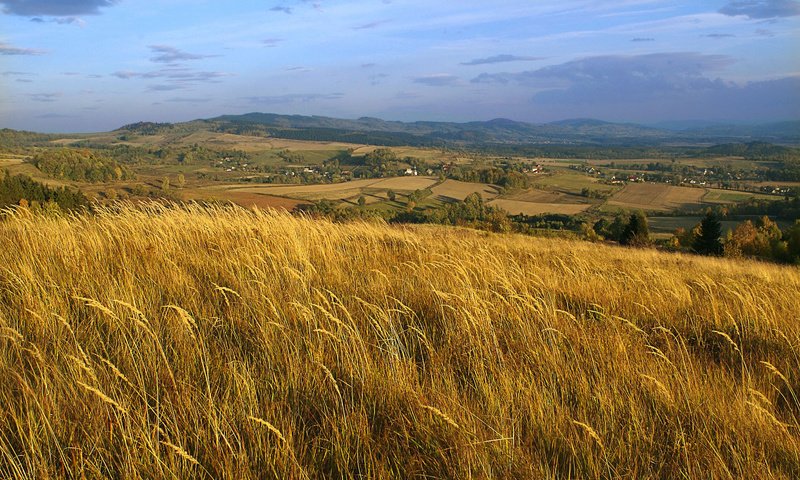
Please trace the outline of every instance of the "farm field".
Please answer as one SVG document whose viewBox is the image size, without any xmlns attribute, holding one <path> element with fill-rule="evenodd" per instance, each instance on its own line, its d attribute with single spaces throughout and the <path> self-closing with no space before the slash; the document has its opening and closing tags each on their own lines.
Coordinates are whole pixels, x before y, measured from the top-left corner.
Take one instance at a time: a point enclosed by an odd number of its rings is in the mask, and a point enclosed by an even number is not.
<svg viewBox="0 0 800 480">
<path fill-rule="evenodd" d="M 489 202 L 490 205 L 500 207 L 512 215 L 521 214 L 528 215 L 553 214 L 561 214 L 572 215 L 580 213 L 588 209 L 592 205 L 588 204 L 546 203 L 525 201 L 502 198 L 498 198 Z"/>
<path fill-rule="evenodd" d="M 733 203 L 745 201 L 751 198 L 754 198 L 766 200 L 773 200 L 780 199 L 780 196 L 754 193 L 748 192 L 719 189 L 707 189 L 707 193 L 703 196 L 702 200 L 707 203 Z"/>
<path fill-rule="evenodd" d="M 437 179 L 433 177 L 409 176 L 405 177 L 396 177 L 385 179 L 367 179 L 328 184 L 304 185 L 265 185 L 253 186 L 231 185 L 216 187 L 212 190 L 218 190 L 236 193 L 261 194 L 286 197 L 303 200 L 341 200 L 360 195 L 368 190 L 371 194 L 379 190 L 411 191 L 427 188 L 436 183 Z"/>
<path fill-rule="evenodd" d="M 307 203 L 307 202 L 282 196 L 278 196 L 261 193 L 256 193 L 239 190 L 221 190 L 195 189 L 184 193 L 189 198 L 196 198 L 204 200 L 212 200 L 229 201 L 244 207 L 274 208 L 287 211 L 291 211 L 300 205 Z"/>
<path fill-rule="evenodd" d="M 445 201 L 458 201 L 463 200 L 472 193 L 479 193 L 485 200 L 494 198 L 499 194 L 498 189 L 491 185 L 476 183 L 470 183 L 449 179 L 432 188 L 433 194 L 438 198 Z"/>
<path fill-rule="evenodd" d="M 639 183 L 634 183 L 627 185 L 608 200 L 606 205 L 634 209 L 651 210 L 665 210 L 695 208 L 701 207 L 706 190 L 701 188 L 679 187 L 661 184 Z"/>
<path fill-rule="evenodd" d="M 525 191 L 504 196 L 506 199 L 525 202 L 544 203 L 578 203 L 574 200 L 582 198 L 577 196 L 564 194 L 559 192 L 555 192 L 536 188 L 532 188 Z"/>
<path fill-rule="evenodd" d="M 373 185 L 377 181 L 371 179 L 367 180 L 357 180 L 346 182 L 331 184 L 297 185 L 270 185 L 248 186 L 230 185 L 220 188 L 214 188 L 227 191 L 283 196 L 305 200 L 320 200 L 324 198 L 331 200 L 341 200 L 359 194 L 363 188 Z"/>
<path fill-rule="evenodd" d="M 534 183 L 545 188 L 565 193 L 577 195 L 585 188 L 607 192 L 611 192 L 617 189 L 618 187 L 601 183 L 595 178 L 580 173 L 576 173 L 570 170 L 564 170 L 551 175 L 538 176 L 533 179 Z"/>
</svg>

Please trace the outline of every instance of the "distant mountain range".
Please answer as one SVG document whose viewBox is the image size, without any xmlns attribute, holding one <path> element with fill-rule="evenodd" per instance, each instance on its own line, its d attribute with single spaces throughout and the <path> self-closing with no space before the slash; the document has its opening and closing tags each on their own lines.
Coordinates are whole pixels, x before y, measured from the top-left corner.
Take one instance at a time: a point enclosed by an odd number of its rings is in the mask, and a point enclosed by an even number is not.
<svg viewBox="0 0 800 480">
<path fill-rule="evenodd" d="M 218 131 L 240 134 L 263 135 L 302 140 L 333 141 L 393 146 L 398 145 L 431 146 L 456 145 L 472 146 L 481 145 L 584 145 L 589 146 L 707 145 L 725 143 L 740 143 L 757 141 L 788 145 L 800 145 L 800 120 L 758 125 L 707 125 L 679 130 L 646 126 L 629 123 L 614 123 L 591 119 L 573 119 L 541 124 L 533 124 L 504 119 L 464 123 L 419 121 L 415 122 L 386 121 L 377 118 L 363 117 L 355 120 L 318 116 L 285 115 L 266 113 L 249 113 L 241 115 L 227 115 L 181 124 L 182 128 L 208 128 Z M 156 130 L 178 126 L 143 122 L 126 126 L 119 129 L 150 135 Z"/>
</svg>

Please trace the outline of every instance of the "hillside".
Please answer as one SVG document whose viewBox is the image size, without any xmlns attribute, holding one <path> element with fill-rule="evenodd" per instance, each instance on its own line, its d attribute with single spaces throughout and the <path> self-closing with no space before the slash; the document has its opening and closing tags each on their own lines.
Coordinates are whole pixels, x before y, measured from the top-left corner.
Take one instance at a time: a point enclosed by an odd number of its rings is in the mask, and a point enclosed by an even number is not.
<svg viewBox="0 0 800 480">
<path fill-rule="evenodd" d="M 381 223 L 340 224 L 236 207 L 165 206 L 153 204 L 115 204 L 92 216 L 32 217 L 24 210 L 3 212 L 0 226 L 0 477 L 225 478 L 421 478 L 797 478 L 800 474 L 799 419 L 800 269 L 611 247 L 602 245 L 428 226 L 391 227 Z"/>
</svg>

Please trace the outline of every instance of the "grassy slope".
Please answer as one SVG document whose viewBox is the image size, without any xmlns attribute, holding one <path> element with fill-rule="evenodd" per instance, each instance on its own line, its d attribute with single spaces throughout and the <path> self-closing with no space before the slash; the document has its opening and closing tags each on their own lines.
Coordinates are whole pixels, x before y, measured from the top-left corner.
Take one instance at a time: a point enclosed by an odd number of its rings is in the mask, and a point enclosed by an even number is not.
<svg viewBox="0 0 800 480">
<path fill-rule="evenodd" d="M 795 268 L 664 254 L 565 241 L 506 236 L 431 226 L 338 225 L 240 209 L 170 209 L 155 205 L 68 219 L 29 218 L 17 213 L 0 222 L 0 477 L 97 476 L 140 477 L 289 478 L 354 476 L 410 478 L 425 475 L 436 477 L 790 478 L 800 476 L 799 415 L 800 272 Z"/>
</svg>

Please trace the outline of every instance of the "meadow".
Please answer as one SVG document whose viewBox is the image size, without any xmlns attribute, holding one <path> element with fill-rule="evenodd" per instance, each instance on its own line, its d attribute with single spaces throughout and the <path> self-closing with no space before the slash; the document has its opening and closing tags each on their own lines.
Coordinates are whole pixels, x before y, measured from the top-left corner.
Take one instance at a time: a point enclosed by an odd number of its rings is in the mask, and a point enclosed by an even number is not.
<svg viewBox="0 0 800 480">
<path fill-rule="evenodd" d="M 270 211 L 236 207 L 114 203 L 93 215 L 33 216 L 26 209 L 4 210 L 0 224 L 0 472 L 2 478 L 344 478 L 797 478 L 800 474 L 800 323 L 800 271 L 795 267 L 673 254 L 558 239 L 533 238 L 435 226 L 390 226 L 380 222 L 338 224 Z"/>
</svg>

